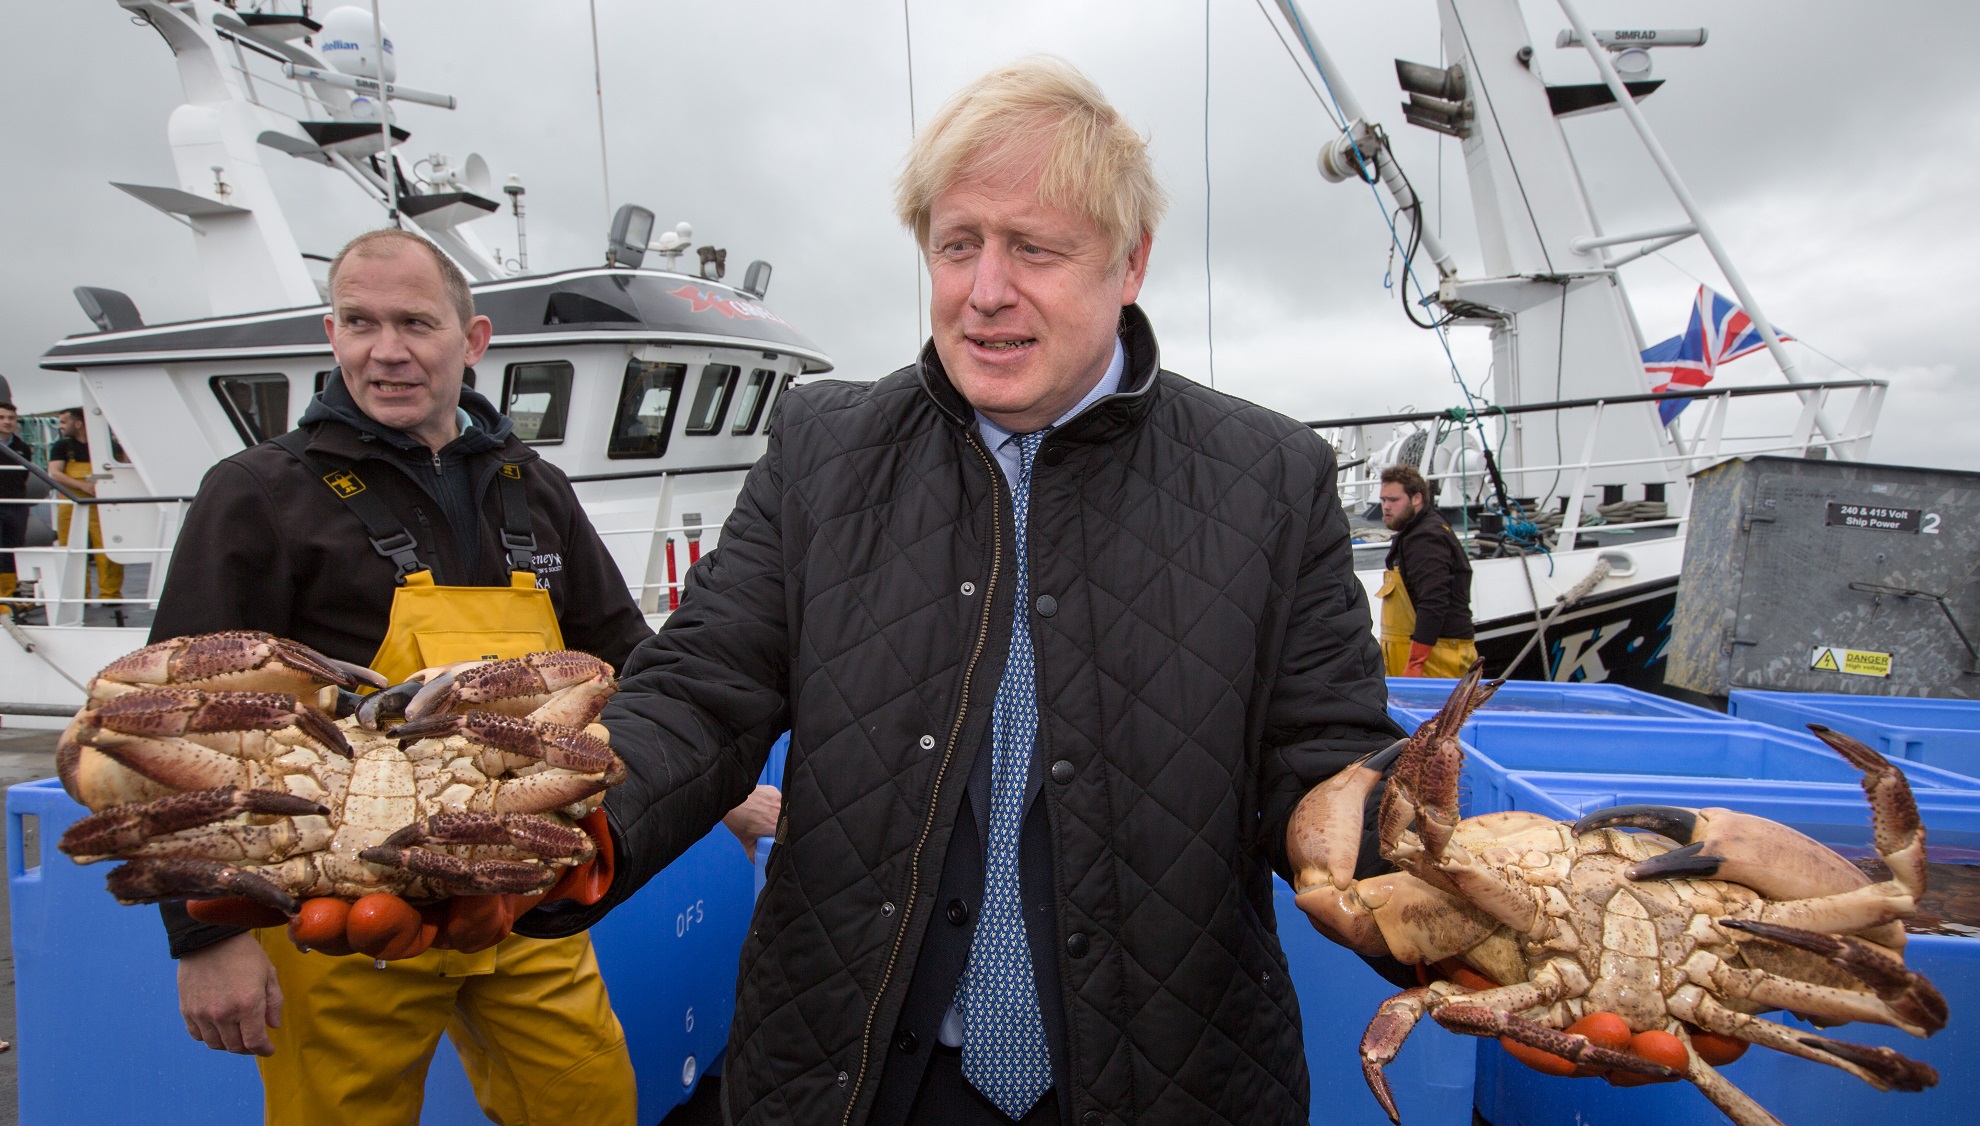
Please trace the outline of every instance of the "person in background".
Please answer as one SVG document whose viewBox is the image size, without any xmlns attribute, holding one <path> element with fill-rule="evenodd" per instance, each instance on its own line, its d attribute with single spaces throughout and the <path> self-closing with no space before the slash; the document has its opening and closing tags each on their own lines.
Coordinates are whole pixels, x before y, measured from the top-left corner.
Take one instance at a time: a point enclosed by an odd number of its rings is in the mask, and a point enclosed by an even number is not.
<svg viewBox="0 0 1980 1126">
<path fill-rule="evenodd" d="M 1380 500 L 1383 522 L 1393 533 L 1382 588 L 1381 639 L 1385 668 L 1390 676 L 1429 677 L 1460 677 L 1478 660 L 1470 608 L 1472 569 L 1460 540 L 1431 500 L 1429 485 L 1419 471 L 1410 465 L 1394 465 L 1381 471 Z"/>
<path fill-rule="evenodd" d="M 9 599 L 19 586 L 14 556 L 10 549 L 24 546 L 30 508 L 25 504 L 29 474 L 27 469 L 0 458 L 0 600 Z M 0 444 L 24 460 L 32 460 L 32 449 L 19 434 L 19 412 L 12 402 L 0 401 Z"/>
<path fill-rule="evenodd" d="M 64 487 L 74 493 L 94 497 L 96 492 L 84 413 L 82 407 L 69 407 L 58 413 L 58 426 L 61 437 L 49 450 L 49 473 Z M 98 599 L 110 601 L 122 599 L 124 567 L 100 550 L 103 546 L 100 514 L 96 506 L 90 505 L 87 526 L 87 545 L 92 550 Z M 67 546 L 76 504 L 60 502 L 57 506 L 57 543 Z"/>
</svg>

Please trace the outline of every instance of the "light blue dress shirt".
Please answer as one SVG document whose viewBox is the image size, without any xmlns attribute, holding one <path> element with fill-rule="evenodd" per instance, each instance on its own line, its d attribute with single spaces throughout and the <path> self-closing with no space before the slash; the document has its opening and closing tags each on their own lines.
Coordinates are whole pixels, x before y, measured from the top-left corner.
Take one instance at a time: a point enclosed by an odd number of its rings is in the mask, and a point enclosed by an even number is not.
<svg viewBox="0 0 1980 1126">
<path fill-rule="evenodd" d="M 1003 428 L 978 411 L 975 415 L 980 434 L 986 445 L 995 456 L 1008 484 L 1014 483 L 1020 470 L 1019 451 L 1012 432 Z M 1053 422 L 1049 429 L 1064 425 L 1100 399 L 1118 391 L 1124 374 L 1125 354 L 1123 343 L 1117 338 L 1109 367 L 1093 388 L 1072 408 Z"/>
</svg>

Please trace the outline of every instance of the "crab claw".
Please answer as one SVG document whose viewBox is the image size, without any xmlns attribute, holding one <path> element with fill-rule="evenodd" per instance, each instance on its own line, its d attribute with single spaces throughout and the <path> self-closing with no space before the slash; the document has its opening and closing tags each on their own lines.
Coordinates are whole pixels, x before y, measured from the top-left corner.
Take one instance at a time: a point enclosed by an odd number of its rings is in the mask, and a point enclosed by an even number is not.
<svg viewBox="0 0 1980 1126">
<path fill-rule="evenodd" d="M 1869 885 L 1871 879 L 1852 863 L 1805 834 L 1767 818 L 1723 808 L 1688 809 L 1668 806 L 1635 805 L 1614 807 L 1588 814 L 1574 824 L 1574 833 L 1581 834 L 1607 828 L 1638 828 L 1653 831 L 1684 846 L 1635 864 L 1626 872 L 1631 879 L 1710 878 L 1741 884 L 1772 900 L 1798 900 L 1842 892 Z"/>
<path fill-rule="evenodd" d="M 539 863 L 495 858 L 463 858 L 418 847 L 399 848 L 381 845 L 361 850 L 359 858 L 369 863 L 400 869 L 421 878 L 451 894 L 527 894 L 546 890 L 556 882 L 559 871 Z"/>
<path fill-rule="evenodd" d="M 417 680 L 409 680 L 403 683 L 364 697 L 355 710 L 360 726 L 373 731 L 384 731 L 387 725 L 405 720 L 408 706 L 427 685 Z"/>
<path fill-rule="evenodd" d="M 315 802 L 278 791 L 216 788 L 173 795 L 153 801 L 112 807 L 73 823 L 58 842 L 58 849 L 82 862 L 136 848 L 152 839 L 247 813 L 280 816 L 325 815 L 330 811 Z"/>
<path fill-rule="evenodd" d="M 370 669 L 327 656 L 299 643 L 257 631 L 230 631 L 172 639 L 147 646 L 106 665 L 90 685 L 91 699 L 102 699 L 139 688 L 173 686 L 219 691 L 285 692 L 299 696 L 312 696 L 324 686 L 386 688 L 388 681 Z"/>
<path fill-rule="evenodd" d="M 111 871 L 106 882 L 111 893 L 124 905 L 179 899 L 241 896 L 268 905 L 288 916 L 294 916 L 298 906 L 295 898 L 272 881 L 260 875 L 221 862 L 186 858 L 134 859 Z"/>
<path fill-rule="evenodd" d="M 422 844 L 481 846 L 525 856 L 576 863 L 589 859 L 596 849 L 582 830 L 539 816 L 524 814 L 500 814 L 476 812 L 442 812 L 398 830 L 380 844 L 389 849 L 406 849 Z"/>
<path fill-rule="evenodd" d="M 404 710 L 409 720 L 473 708 L 513 715 L 532 715 L 539 719 L 580 727 L 594 720 L 616 687 L 612 666 L 587 654 L 570 650 L 560 650 L 446 670 L 430 679 Z"/>
</svg>

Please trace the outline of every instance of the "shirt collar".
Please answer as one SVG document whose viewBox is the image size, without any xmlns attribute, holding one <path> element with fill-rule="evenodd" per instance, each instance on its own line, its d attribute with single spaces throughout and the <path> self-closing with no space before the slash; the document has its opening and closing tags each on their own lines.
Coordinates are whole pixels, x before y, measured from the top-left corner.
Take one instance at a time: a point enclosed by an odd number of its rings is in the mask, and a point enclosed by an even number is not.
<svg viewBox="0 0 1980 1126">
<path fill-rule="evenodd" d="M 1117 336 L 1111 361 L 1105 373 L 1081 400 L 1052 423 L 1047 430 L 1062 426 L 1083 412 L 1099 400 L 1118 391 L 1125 370 L 1126 352 L 1122 342 Z M 975 415 L 980 434 L 993 451 L 1002 451 L 1015 434 L 990 419 L 978 410 Z"/>
</svg>

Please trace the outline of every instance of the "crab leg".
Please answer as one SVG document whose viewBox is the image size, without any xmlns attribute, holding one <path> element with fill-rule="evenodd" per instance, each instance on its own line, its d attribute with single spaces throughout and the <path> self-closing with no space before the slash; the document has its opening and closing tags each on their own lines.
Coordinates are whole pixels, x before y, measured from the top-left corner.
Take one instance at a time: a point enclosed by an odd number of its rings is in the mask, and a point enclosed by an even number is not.
<svg viewBox="0 0 1980 1126">
<path fill-rule="evenodd" d="M 526 720 L 493 712 L 471 711 L 464 714 L 429 716 L 408 721 L 392 733 L 403 741 L 460 735 L 483 747 L 570 770 L 610 775 L 621 773 L 624 767 L 605 741 L 581 729 L 558 724 Z"/>
<path fill-rule="evenodd" d="M 559 872 L 538 863 L 492 858 L 467 859 L 418 847 L 396 848 L 381 845 L 365 849 L 358 856 L 366 862 L 401 869 L 453 894 L 526 894 L 545 890 L 555 883 Z"/>
<path fill-rule="evenodd" d="M 1879 1090 L 1921 1091 L 1938 1083 L 1938 1072 L 1929 1065 L 1908 1058 L 1888 1048 L 1864 1046 L 1805 1032 L 1753 1015 L 1730 1011 L 1694 984 L 1680 987 L 1667 1002 L 1671 1014 L 1702 1028 L 1844 1070 Z"/>
<path fill-rule="evenodd" d="M 1701 1058 L 1691 1046 L 1688 1037 L 1685 1041 L 1688 1059 L 1686 1078 L 1696 1086 L 1705 1097 L 1724 1113 L 1737 1126 L 1784 1126 L 1784 1124 L 1751 1097 L 1727 1080 Z"/>
<path fill-rule="evenodd" d="M 81 863 L 138 848 L 156 839 L 246 813 L 289 816 L 326 815 L 329 811 L 318 803 L 277 791 L 217 788 L 176 794 L 148 802 L 113 807 L 77 821 L 63 835 L 57 847 Z"/>
<path fill-rule="evenodd" d="M 1430 1015 L 1446 1028 L 1462 1034 L 1484 1037 L 1503 1037 L 1588 1067 L 1623 1071 L 1663 1079 L 1674 1079 L 1682 1077 L 1676 1070 L 1629 1053 L 1603 1047 L 1578 1034 L 1555 1029 L 1513 1013 L 1489 1007 L 1487 999 L 1502 991 L 1492 990 L 1434 1007 Z"/>
<path fill-rule="evenodd" d="M 387 848 L 409 848 L 420 844 L 463 845 L 506 852 L 516 855 L 581 863 L 595 851 L 588 836 L 580 830 L 540 816 L 524 814 L 495 814 L 475 812 L 445 812 L 402 828 L 380 843 Z"/>
<path fill-rule="evenodd" d="M 1383 1070 L 1397 1055 L 1411 1032 L 1427 1010 L 1429 989 L 1415 988 L 1400 993 L 1383 1002 L 1365 1030 L 1360 1047 L 1363 1075 L 1369 1088 L 1391 1121 L 1400 1126 L 1400 1116 Z"/>
<path fill-rule="evenodd" d="M 1840 1015 L 1823 1002 L 1852 1003 L 1849 1018 L 1893 1025 L 1915 1036 L 1925 1037 L 1944 1029 L 1950 1011 L 1944 997 L 1928 979 L 1904 967 L 1901 961 L 1880 947 L 1853 937 L 1841 937 L 1750 920 L 1722 919 L 1719 925 L 1817 954 L 1871 988 L 1875 996 L 1779 979 L 1759 973 L 1746 996 L 1796 1011 L 1825 1016 Z M 1753 974 L 1757 971 L 1728 971 L 1732 974 Z M 1802 1003 L 1787 999 L 1799 996 Z"/>
<path fill-rule="evenodd" d="M 258 874 L 217 861 L 188 858 L 134 859 L 111 871 L 106 881 L 109 891 L 122 903 L 128 905 L 174 899 L 244 896 L 293 916 L 298 908 L 295 898 L 272 881 Z"/>
</svg>

